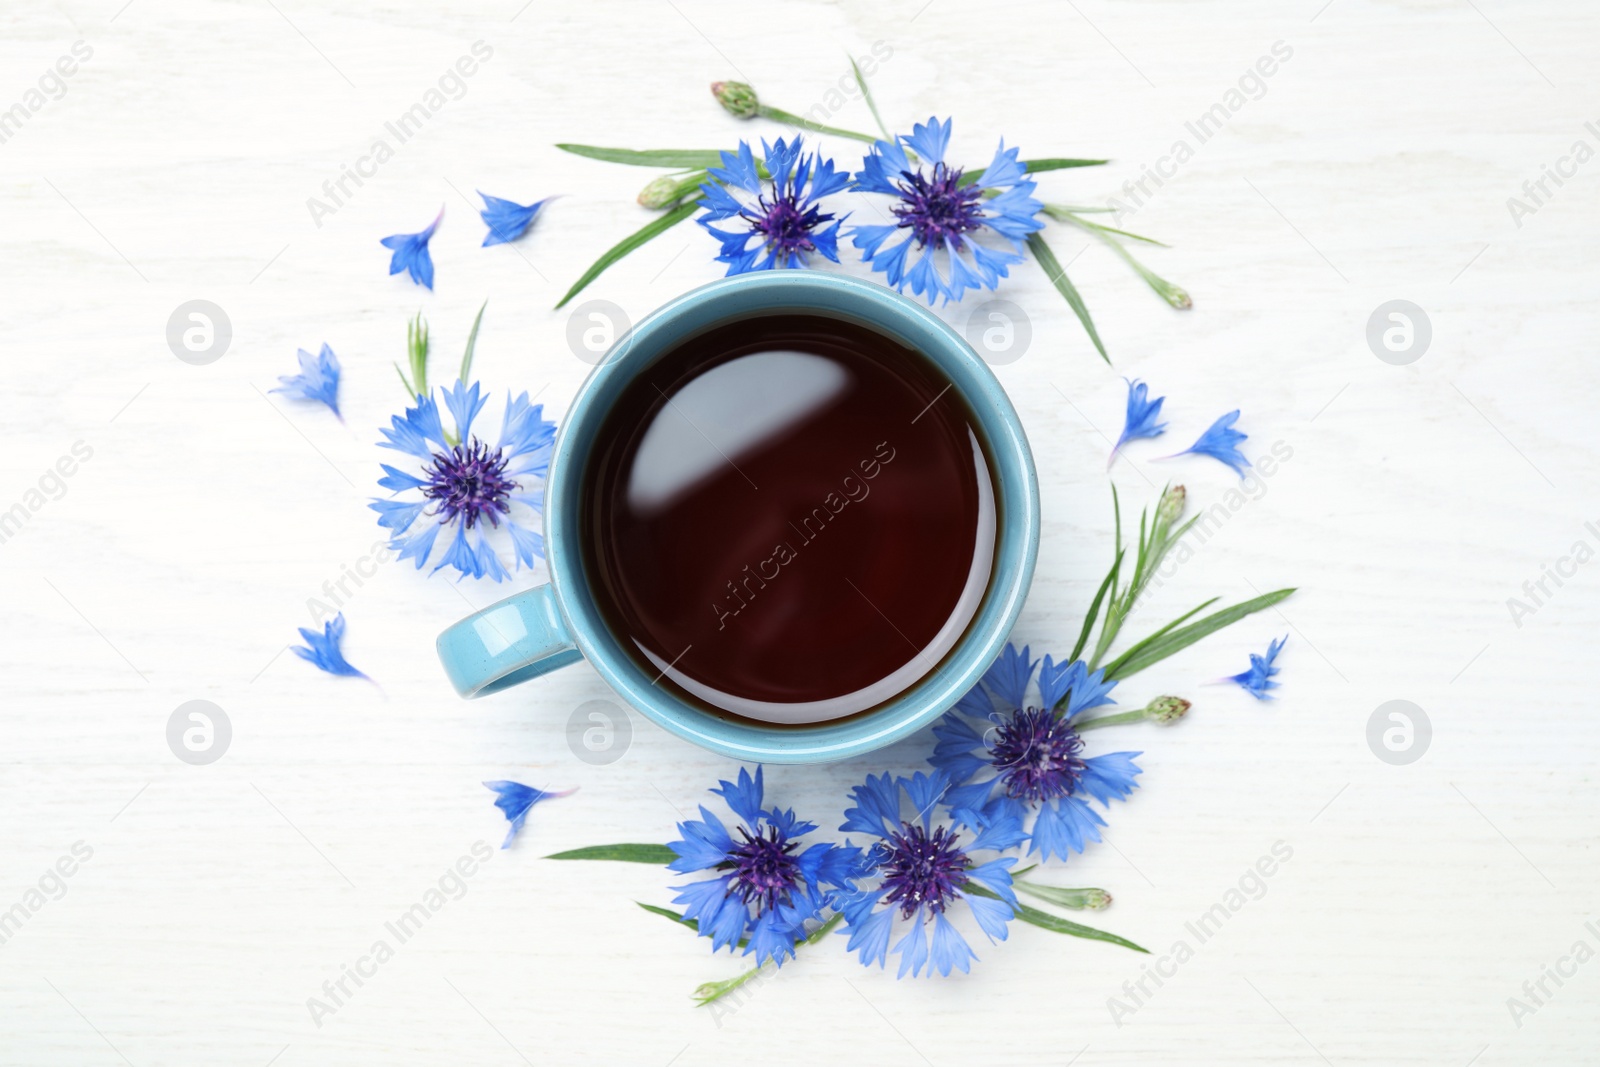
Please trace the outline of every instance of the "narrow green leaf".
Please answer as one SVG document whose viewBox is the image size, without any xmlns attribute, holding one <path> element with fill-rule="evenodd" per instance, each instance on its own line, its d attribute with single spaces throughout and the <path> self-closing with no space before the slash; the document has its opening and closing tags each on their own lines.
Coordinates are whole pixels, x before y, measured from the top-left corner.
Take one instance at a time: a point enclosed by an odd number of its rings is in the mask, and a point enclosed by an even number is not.
<svg viewBox="0 0 1600 1067">
<path fill-rule="evenodd" d="M 637 906 L 648 912 L 665 917 L 698 931 L 698 924 L 696 920 L 688 919 L 681 914 L 670 909 L 636 901 Z"/>
<path fill-rule="evenodd" d="M 1019 163 L 1029 174 L 1065 169 L 1103 165 L 1110 161 L 1100 160 L 1065 158 L 1046 158 L 1034 160 L 1023 160 Z M 964 171 L 958 182 L 958 187 L 967 187 L 981 178 L 987 168 L 979 168 Z"/>
<path fill-rule="evenodd" d="M 408 359 L 412 373 L 411 382 L 414 388 L 414 395 L 424 395 L 428 394 L 427 373 L 427 361 L 429 353 L 429 331 L 420 311 L 407 326 L 407 343 Z"/>
<path fill-rule="evenodd" d="M 701 169 L 721 166 L 721 152 L 714 150 L 676 150 L 666 149 L 634 150 L 563 143 L 558 143 L 555 147 L 573 154 L 602 161 L 629 165 L 683 169 Z"/>
<path fill-rule="evenodd" d="M 865 77 L 853 57 L 849 58 L 856 82 L 862 93 L 864 99 L 885 141 L 892 141 L 893 139 L 882 120 Z"/>
<path fill-rule="evenodd" d="M 666 865 L 677 859 L 677 854 L 665 845 L 642 843 L 625 843 L 585 847 L 550 855 L 544 858 L 562 860 L 606 860 Z"/>
<path fill-rule="evenodd" d="M 481 306 L 476 316 L 467 341 L 458 377 L 463 384 L 468 383 L 471 365 L 474 356 L 475 346 L 482 320 L 487 304 L 487 299 Z"/>
<path fill-rule="evenodd" d="M 1050 203 L 1045 203 L 1044 208 L 1045 212 L 1054 218 L 1061 219 L 1062 215 L 1103 214 L 1116 213 L 1116 208 L 1104 206 Z"/>
<path fill-rule="evenodd" d="M 1148 955 L 1148 950 L 1137 944 L 1120 936 L 1059 917 L 1019 902 L 1014 908 L 1017 919 L 1047 930 L 1081 938 L 1109 942 Z M 995 899 L 1001 899 L 998 895 L 980 884 L 969 881 L 962 887 L 964 891 Z"/>
<path fill-rule="evenodd" d="M 1108 164 L 1109 160 L 1101 159 L 1059 158 L 1042 158 L 1044 159 L 1022 160 L 1021 164 L 1028 173 L 1032 174 L 1064 169 L 1096 166 Z"/>
<path fill-rule="evenodd" d="M 687 927 L 698 934 L 699 928 L 697 920 L 687 918 L 683 915 L 670 909 L 636 901 L 637 906 L 648 912 L 667 918 L 676 923 Z M 740 938 L 736 946 L 743 949 L 748 943 L 748 938 Z"/>
<path fill-rule="evenodd" d="M 1032 925 L 1055 932 L 1085 939 L 1102 941 L 1118 945 L 1147 955 L 1149 951 L 1138 944 L 1118 935 L 1053 915 L 1020 903 L 1016 906 L 1017 918 Z"/>
<path fill-rule="evenodd" d="M 1296 591 L 1293 587 L 1265 594 L 1208 616 L 1193 624 L 1171 632 L 1133 656 L 1119 660 L 1116 671 L 1108 669 L 1105 675 L 1107 680 L 1121 680 L 1150 666 L 1249 615 L 1275 605 Z"/>
<path fill-rule="evenodd" d="M 675 207 L 657 218 L 613 246 L 600 256 L 582 275 L 555 307 L 562 307 L 610 266 L 631 252 L 694 214 L 701 204 L 698 198 Z"/>
<path fill-rule="evenodd" d="M 403 370 L 402 370 L 397 362 L 394 366 L 397 374 L 407 392 L 408 399 L 414 400 L 417 394 L 411 383 L 407 380 Z"/>
<path fill-rule="evenodd" d="M 1113 564 L 1099 588 L 1092 602 L 1075 645 L 1068 659 L 1069 663 L 1077 660 L 1086 644 L 1098 616 L 1103 601 L 1110 587 L 1116 578 L 1125 552 L 1119 547 Z"/>
<path fill-rule="evenodd" d="M 1221 598 L 1213 597 L 1137 642 L 1110 664 L 1106 668 L 1106 677 L 1112 677 L 1117 669 L 1126 661 L 1134 657 L 1200 612 L 1209 607 Z"/>
<path fill-rule="evenodd" d="M 1046 242 L 1037 232 L 1028 235 L 1027 242 L 1037 261 L 1058 290 L 1066 299 L 1104 360 L 1109 364 L 1109 357 L 1094 325 L 1087 306 Z"/>
</svg>

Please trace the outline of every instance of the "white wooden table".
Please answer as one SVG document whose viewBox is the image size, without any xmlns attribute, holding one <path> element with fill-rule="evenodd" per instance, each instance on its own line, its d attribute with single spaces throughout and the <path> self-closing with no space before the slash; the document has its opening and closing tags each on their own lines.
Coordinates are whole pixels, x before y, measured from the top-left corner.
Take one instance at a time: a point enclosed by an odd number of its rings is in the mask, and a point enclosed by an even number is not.
<svg viewBox="0 0 1600 1067">
<path fill-rule="evenodd" d="M 0 311 L 6 384 L 0 511 L 23 504 L 28 520 L 0 545 L 4 694 L 0 707 L 0 910 L 23 906 L 0 950 L 0 1063 L 153 1065 L 925 1063 L 1594 1064 L 1600 963 L 1563 961 L 1580 941 L 1595 951 L 1599 738 L 1592 651 L 1600 564 L 1561 563 L 1579 541 L 1600 550 L 1596 407 L 1597 162 L 1561 162 L 1579 139 L 1600 150 L 1600 13 L 1580 2 L 1494 0 L 958 4 L 954 1 L 485 3 L 368 12 L 293 1 L 62 0 L 6 10 L 0 104 L 28 110 L 0 147 Z M 708 99 L 706 82 L 744 74 L 773 104 L 807 111 L 879 40 L 893 51 L 874 79 L 881 110 L 895 124 L 953 112 L 957 151 L 983 160 L 1000 134 L 1028 155 L 1105 155 L 1112 166 L 1043 177 L 1048 199 L 1100 203 L 1158 167 L 1124 224 L 1174 244 L 1144 258 L 1195 296 L 1191 313 L 1168 310 L 1104 249 L 1053 229 L 1116 360 L 1105 367 L 1036 266 L 1021 267 L 1003 293 L 1031 317 L 1033 347 L 999 372 L 1029 429 L 1042 475 L 1046 541 L 1019 639 L 1064 652 L 1111 551 L 1104 439 L 1119 429 L 1126 373 L 1165 393 L 1172 431 L 1120 462 L 1113 477 L 1132 505 L 1173 477 L 1209 506 L 1238 482 L 1210 461 L 1149 462 L 1237 406 L 1254 457 L 1281 441 L 1293 453 L 1164 584 L 1131 626 L 1141 632 L 1199 601 L 1298 584 L 1295 598 L 1127 682 L 1126 703 L 1173 691 L 1197 703 L 1173 730 L 1123 728 L 1116 742 L 1145 750 L 1143 788 L 1113 815 L 1109 838 L 1055 876 L 1117 896 L 1093 921 L 1152 947 L 1151 958 L 1018 925 L 965 979 L 897 982 L 826 945 L 720 1015 L 691 1007 L 689 989 L 743 968 L 632 905 L 670 899 L 658 869 L 540 860 L 561 847 L 664 839 L 729 765 L 635 718 L 630 748 L 609 766 L 581 762 L 566 740 L 573 710 L 609 692 L 585 666 L 472 705 L 451 695 L 430 649 L 438 629 L 509 591 L 383 565 L 345 600 L 349 656 L 384 687 L 325 677 L 282 651 L 323 589 L 373 550 L 377 427 L 402 400 L 389 366 L 417 309 L 432 323 L 444 375 L 481 300 L 490 300 L 476 366 L 489 385 L 533 390 L 559 414 L 586 374 L 552 305 L 597 250 L 645 220 L 631 198 L 650 173 L 562 155 L 553 142 L 708 148 L 780 128 L 737 124 Z M 535 810 L 522 840 L 494 857 L 318 1025 L 307 1008 L 480 841 L 497 847 L 505 825 L 479 781 L 503 776 L 581 792 Z M 589 292 L 638 315 L 715 274 L 709 237 L 685 224 L 607 273 Z M 307 207 L 480 40 L 493 55 L 318 226 Z M 925 739 L 849 765 L 769 770 L 771 793 L 827 826 L 866 771 L 919 767 Z M 264 392 L 324 340 L 343 359 L 346 424 Z M 222 306 L 234 331 L 224 358 L 200 367 L 173 358 L 164 324 L 193 298 Z M 190 767 L 167 748 L 168 716 L 196 698 L 224 708 L 233 736 L 221 760 Z M 1391 366 L 1367 347 L 1368 316 L 1397 298 L 1425 309 L 1432 343 L 1415 363 Z M 1397 698 L 1426 710 L 1432 743 L 1415 763 L 1390 766 L 1368 748 L 1368 718 Z M 483 250 L 472 190 L 523 200 L 565 192 L 522 244 Z M 421 229 L 443 203 L 435 293 L 388 276 L 380 236 Z M 1259 705 L 1234 687 L 1201 687 L 1287 632 L 1280 701 Z M 1228 894 L 1277 841 L 1292 851 L 1253 900 Z M 1549 566 L 1571 572 L 1518 621 L 1506 605 Z M 1187 927 L 1220 903 L 1229 917 L 1202 944 Z M 1281 41 L 1273 75 L 1229 95 Z M 1571 175 L 1527 200 L 1546 163 Z M 833 121 L 865 128 L 866 109 L 852 102 Z M 1211 136 L 1186 126 L 1221 103 Z"/>
</svg>

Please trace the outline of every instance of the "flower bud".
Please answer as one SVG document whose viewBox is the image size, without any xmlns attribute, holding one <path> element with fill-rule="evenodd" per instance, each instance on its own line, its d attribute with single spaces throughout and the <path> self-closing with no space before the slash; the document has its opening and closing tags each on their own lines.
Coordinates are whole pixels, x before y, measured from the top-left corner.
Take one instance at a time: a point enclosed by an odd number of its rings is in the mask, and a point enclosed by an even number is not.
<svg viewBox="0 0 1600 1067">
<path fill-rule="evenodd" d="M 681 184 L 681 179 L 669 175 L 657 178 L 646 185 L 638 194 L 637 201 L 641 206 L 651 209 L 659 209 L 666 208 L 682 197 L 684 191 Z"/>
<path fill-rule="evenodd" d="M 1155 520 L 1157 524 L 1169 526 L 1182 515 L 1186 505 L 1186 490 L 1184 486 L 1178 485 L 1167 488 L 1157 505 Z"/>
<path fill-rule="evenodd" d="M 1173 696 L 1164 696 L 1156 698 L 1149 703 L 1145 710 L 1147 717 L 1163 725 L 1171 724 L 1184 716 L 1192 705 L 1185 699 Z"/>
<path fill-rule="evenodd" d="M 711 84 L 711 91 L 723 108 L 736 117 L 744 119 L 753 117 L 758 113 L 759 101 L 756 91 L 747 83 L 732 81 L 718 81 Z"/>
<path fill-rule="evenodd" d="M 1102 889 L 1092 888 L 1083 890 L 1083 906 L 1090 910 L 1103 910 L 1111 905 L 1113 898 L 1110 893 Z"/>
</svg>

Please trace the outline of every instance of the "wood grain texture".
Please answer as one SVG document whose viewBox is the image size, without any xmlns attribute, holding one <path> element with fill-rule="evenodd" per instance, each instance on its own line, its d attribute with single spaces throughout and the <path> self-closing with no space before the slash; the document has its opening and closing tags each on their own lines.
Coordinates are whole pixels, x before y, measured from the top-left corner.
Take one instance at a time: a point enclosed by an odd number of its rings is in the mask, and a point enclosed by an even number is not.
<svg viewBox="0 0 1600 1067">
<path fill-rule="evenodd" d="M 1600 526 L 1595 354 L 1599 161 L 1585 163 L 1517 226 L 1505 203 L 1583 140 L 1600 149 L 1600 14 L 1579 0 L 1344 0 L 959 4 L 952 0 L 403 5 L 68 0 L 10 5 L 0 17 L 0 109 L 11 106 L 81 39 L 94 53 L 0 148 L 0 330 L 6 354 L 0 511 L 17 502 L 79 440 L 94 453 L 1 549 L 0 912 L 81 841 L 94 853 L 0 948 L 0 1064 L 154 1065 L 928 1063 L 1499 1065 L 1597 1062 L 1600 963 L 1586 962 L 1518 1025 L 1506 1002 L 1594 931 L 1600 745 L 1592 664 L 1600 562 L 1584 565 L 1518 626 L 1505 603 Z M 1042 176 L 1048 200 L 1103 203 L 1187 138 L 1194 153 L 1123 222 L 1174 245 L 1143 258 L 1194 294 L 1193 311 L 1171 311 L 1098 244 L 1051 228 L 1115 361 L 1107 369 L 1038 269 L 1021 266 L 1003 293 L 1031 317 L 1032 348 L 999 371 L 1031 435 L 1043 481 L 1045 547 L 1018 639 L 1064 651 L 1111 552 L 1105 450 L 1120 424 L 1126 374 L 1168 395 L 1169 435 L 1131 450 L 1112 477 L 1133 504 L 1178 478 L 1201 506 L 1221 502 L 1236 480 L 1209 461 L 1152 462 L 1237 406 L 1254 456 L 1281 441 L 1293 454 L 1155 593 L 1129 627 L 1138 634 L 1204 599 L 1298 584 L 1296 597 L 1124 683 L 1125 704 L 1173 691 L 1196 699 L 1191 718 L 1171 730 L 1121 728 L 1095 742 L 1144 750 L 1142 789 L 1114 813 L 1107 842 L 1064 867 L 1058 881 L 1110 888 L 1117 903 L 1093 921 L 1156 949 L 1155 959 L 1018 926 L 966 979 L 898 983 L 825 945 L 719 1016 L 689 1006 L 692 987 L 741 969 L 632 903 L 669 900 L 662 872 L 640 866 L 542 862 L 546 852 L 615 840 L 663 840 L 730 766 L 635 718 L 631 747 L 608 767 L 580 762 L 566 739 L 574 709 L 609 692 L 585 666 L 470 705 L 451 695 L 430 649 L 440 628 L 508 591 L 384 566 L 348 599 L 348 654 L 384 687 L 326 678 L 282 651 L 323 586 L 372 549 L 376 426 L 395 410 L 404 320 L 420 308 L 452 354 L 487 296 L 476 367 L 490 385 L 532 390 L 559 414 L 590 368 L 570 353 L 556 301 L 594 254 L 646 220 L 632 199 L 650 172 L 566 156 L 554 142 L 704 148 L 782 129 L 736 124 L 706 97 L 707 81 L 743 75 L 778 105 L 805 112 L 878 40 L 894 49 L 873 83 L 889 122 L 955 113 L 957 153 L 982 159 L 1002 133 L 1026 155 L 1106 156 L 1112 165 Z M 582 791 L 545 807 L 320 1027 L 306 1007 L 480 841 L 497 847 L 504 825 L 479 781 L 503 777 Z M 639 315 L 716 274 L 709 237 L 686 224 L 607 272 L 588 293 Z M 335 213 L 315 225 L 306 206 L 480 39 L 493 57 Z M 1294 850 L 1265 887 L 1120 1021 L 1107 1007 L 1281 840 Z M 770 770 L 771 792 L 826 826 L 865 771 L 919 766 L 926 738 L 847 765 Z M 329 342 L 344 360 L 346 421 L 265 394 L 301 348 Z M 163 334 L 173 308 L 198 297 L 223 306 L 235 330 L 227 356 L 203 368 L 175 360 Z M 191 698 L 223 706 L 235 733 L 223 760 L 192 768 L 167 750 L 167 717 Z M 1366 745 L 1367 719 L 1389 699 L 1415 701 L 1432 719 L 1431 749 L 1411 766 L 1387 766 Z M 1427 309 L 1432 347 L 1408 367 L 1380 363 L 1363 339 L 1371 311 L 1396 298 Z M 523 243 L 481 250 L 472 190 L 523 200 L 564 193 Z M 380 236 L 421 229 L 443 203 L 435 293 L 388 276 Z M 1285 632 L 1281 700 L 1261 706 L 1233 687 L 1203 687 Z M 1279 41 L 1293 52 L 1204 144 L 1187 130 Z M 832 121 L 862 129 L 871 117 L 853 102 Z"/>
</svg>

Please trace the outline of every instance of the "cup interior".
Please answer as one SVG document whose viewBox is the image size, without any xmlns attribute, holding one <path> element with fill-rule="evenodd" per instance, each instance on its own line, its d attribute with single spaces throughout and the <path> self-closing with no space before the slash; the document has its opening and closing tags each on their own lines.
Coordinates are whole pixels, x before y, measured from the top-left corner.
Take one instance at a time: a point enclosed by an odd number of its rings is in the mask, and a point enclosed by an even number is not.
<svg viewBox="0 0 1600 1067">
<path fill-rule="evenodd" d="M 682 295 L 645 318 L 617 342 L 580 390 L 559 433 L 547 481 L 545 522 L 548 559 L 557 602 L 583 654 L 628 703 L 671 732 L 732 758 L 751 762 L 802 763 L 841 759 L 887 745 L 930 722 L 968 690 L 998 654 L 1022 606 L 1035 564 L 1039 524 L 1037 482 L 1031 455 L 1016 413 L 990 370 L 958 333 L 927 309 L 882 286 L 842 276 L 799 270 L 779 270 L 733 276 Z M 803 725 L 776 725 L 745 720 L 694 704 L 662 685 L 621 645 L 590 595 L 578 538 L 587 460 L 606 412 L 637 375 L 687 338 L 732 320 L 785 312 L 819 315 L 852 321 L 889 336 L 929 359 L 964 397 L 977 422 L 994 474 L 998 519 L 994 561 L 988 588 L 963 637 L 932 671 L 890 701 L 847 718 Z"/>
</svg>

